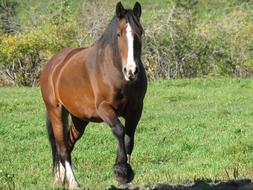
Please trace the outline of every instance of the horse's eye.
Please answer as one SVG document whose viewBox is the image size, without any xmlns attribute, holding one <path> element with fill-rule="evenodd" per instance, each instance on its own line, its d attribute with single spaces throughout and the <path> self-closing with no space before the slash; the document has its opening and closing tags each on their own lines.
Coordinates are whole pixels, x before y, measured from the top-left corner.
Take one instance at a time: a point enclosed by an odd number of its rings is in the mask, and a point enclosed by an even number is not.
<svg viewBox="0 0 253 190">
<path fill-rule="evenodd" d="M 117 37 L 120 37 L 122 35 L 119 33 L 117 33 Z"/>
</svg>

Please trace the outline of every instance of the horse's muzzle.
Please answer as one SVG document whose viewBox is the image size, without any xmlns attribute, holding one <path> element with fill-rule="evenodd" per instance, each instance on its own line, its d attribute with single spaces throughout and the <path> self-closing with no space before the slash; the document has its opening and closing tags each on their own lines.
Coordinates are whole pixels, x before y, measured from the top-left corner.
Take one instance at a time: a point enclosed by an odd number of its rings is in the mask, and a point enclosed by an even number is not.
<svg viewBox="0 0 253 190">
<path fill-rule="evenodd" d="M 129 81 L 133 81 L 137 79 L 138 74 L 139 70 L 137 66 L 134 70 L 132 69 L 127 69 L 125 66 L 123 69 L 123 73 L 125 77 L 126 80 Z"/>
</svg>

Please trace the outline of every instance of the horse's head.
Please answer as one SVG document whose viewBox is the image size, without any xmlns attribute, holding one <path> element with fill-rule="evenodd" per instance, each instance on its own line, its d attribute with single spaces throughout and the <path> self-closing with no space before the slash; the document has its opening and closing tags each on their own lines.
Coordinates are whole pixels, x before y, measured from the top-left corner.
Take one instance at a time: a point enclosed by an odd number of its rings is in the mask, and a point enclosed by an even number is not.
<svg viewBox="0 0 253 190">
<path fill-rule="evenodd" d="M 127 81 L 132 81 L 136 79 L 138 75 L 140 69 L 141 59 L 141 38 L 143 31 L 142 27 L 140 23 L 141 10 L 141 6 L 137 1 L 133 9 L 124 9 L 124 8 L 120 1 L 116 6 L 116 16 L 118 17 L 119 21 L 117 32 L 118 43 L 119 51 L 121 59 L 122 67 L 122 71 L 124 76 Z"/>
</svg>

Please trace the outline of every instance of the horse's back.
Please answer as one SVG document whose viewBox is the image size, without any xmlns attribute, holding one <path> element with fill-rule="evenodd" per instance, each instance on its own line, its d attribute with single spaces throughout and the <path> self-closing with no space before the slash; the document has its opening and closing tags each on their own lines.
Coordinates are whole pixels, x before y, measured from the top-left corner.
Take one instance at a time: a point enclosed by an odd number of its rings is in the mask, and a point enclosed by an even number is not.
<svg viewBox="0 0 253 190">
<path fill-rule="evenodd" d="M 43 98 L 45 102 L 50 102 L 55 101 L 54 87 L 53 82 L 53 77 L 58 75 L 54 73 L 58 71 L 57 67 L 62 67 L 63 63 L 67 61 L 69 59 L 76 53 L 82 50 L 84 48 L 65 48 L 57 54 L 50 58 L 44 67 L 41 73 L 40 78 L 40 85 Z"/>
<path fill-rule="evenodd" d="M 54 69 L 57 65 L 61 64 L 66 61 L 73 56 L 73 55 L 81 50 L 85 49 L 83 48 L 65 48 L 57 54 L 50 58 L 46 64 L 41 74 L 42 79 L 43 77 L 43 76 L 48 74 L 52 74 L 51 71 L 52 73 Z"/>
</svg>

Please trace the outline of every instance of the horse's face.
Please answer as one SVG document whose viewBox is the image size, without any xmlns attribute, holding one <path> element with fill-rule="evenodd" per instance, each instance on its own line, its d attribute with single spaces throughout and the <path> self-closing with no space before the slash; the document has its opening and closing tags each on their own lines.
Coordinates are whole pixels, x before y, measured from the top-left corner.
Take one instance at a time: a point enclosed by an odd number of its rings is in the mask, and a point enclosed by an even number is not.
<svg viewBox="0 0 253 190">
<path fill-rule="evenodd" d="M 138 75 L 139 69 L 139 65 L 141 62 L 141 41 L 142 29 L 141 25 L 139 21 L 141 13 L 141 7 L 139 3 L 137 2 L 134 7 L 133 10 L 125 10 L 121 3 L 119 2 L 116 7 L 116 14 L 119 19 L 119 22 L 117 32 L 118 44 L 121 60 L 122 66 L 122 70 L 124 77 L 127 81 L 132 81 L 136 79 Z"/>
</svg>

